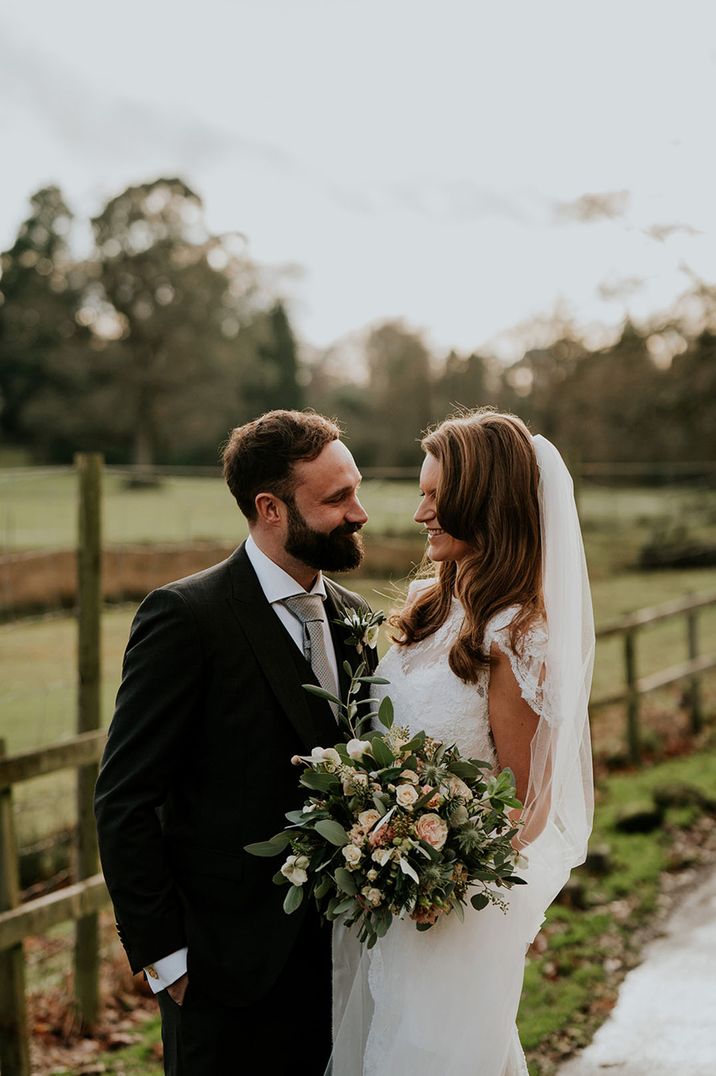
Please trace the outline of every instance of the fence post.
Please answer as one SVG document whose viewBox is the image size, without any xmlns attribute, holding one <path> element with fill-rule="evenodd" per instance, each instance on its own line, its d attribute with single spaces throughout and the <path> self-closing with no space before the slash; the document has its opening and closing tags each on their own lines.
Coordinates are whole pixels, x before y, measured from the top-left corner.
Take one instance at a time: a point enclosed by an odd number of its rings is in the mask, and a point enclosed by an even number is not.
<svg viewBox="0 0 716 1076">
<path fill-rule="evenodd" d="M 78 454 L 75 459 L 79 483 L 79 506 L 77 559 L 78 673 L 78 703 L 77 732 L 81 733 L 101 728 L 101 616 L 102 596 L 101 573 L 101 480 L 103 460 L 100 454 Z M 99 916 L 95 913 L 78 919 L 76 926 L 75 949 L 75 999 L 79 1021 L 83 1028 L 90 1028 L 96 1023 L 99 1007 Z M 97 763 L 78 768 L 77 784 L 78 833 L 77 838 L 77 880 L 95 875 L 99 868 L 93 805 L 94 788 L 97 776 Z"/>
<path fill-rule="evenodd" d="M 700 678 L 698 674 L 691 677 L 689 695 L 691 732 L 696 735 L 701 731 L 703 723 L 702 718 Z M 699 655 L 698 616 L 698 610 L 690 610 L 687 614 L 688 656 L 689 660 L 695 660 Z"/>
<path fill-rule="evenodd" d="M 639 722 L 640 699 L 637 689 L 636 658 L 636 629 L 627 629 L 624 633 L 624 645 L 625 675 L 628 693 L 627 706 L 627 742 L 629 758 L 636 765 L 641 765 L 641 752 Z"/>
<path fill-rule="evenodd" d="M 30 1076 L 29 1035 L 25 994 L 25 969 L 23 943 L 20 943 L 0 953 L 0 1070 L 4 1076 Z M 17 907 L 19 900 L 18 860 L 14 824 L 11 785 L 0 788 L 0 912 Z M 0 758 L 6 754 L 5 739 L 0 741 Z"/>
</svg>

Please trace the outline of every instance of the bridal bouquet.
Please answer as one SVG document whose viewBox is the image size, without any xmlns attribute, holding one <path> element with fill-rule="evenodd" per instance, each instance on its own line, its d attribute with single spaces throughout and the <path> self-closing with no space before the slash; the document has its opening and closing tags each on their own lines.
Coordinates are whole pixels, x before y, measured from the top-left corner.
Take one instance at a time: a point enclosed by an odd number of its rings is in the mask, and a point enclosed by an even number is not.
<svg viewBox="0 0 716 1076">
<path fill-rule="evenodd" d="M 331 701 L 339 709 L 339 719 L 349 739 L 328 748 L 315 747 L 309 756 L 294 756 L 293 763 L 305 767 L 299 781 L 307 795 L 302 809 L 286 814 L 289 826 L 269 840 L 246 846 L 247 853 L 270 857 L 291 850 L 273 881 L 288 887 L 283 909 L 290 914 L 312 895 L 324 919 L 358 925 L 359 939 L 370 947 L 389 930 L 394 917 L 411 917 L 418 930 L 428 930 L 440 917 L 454 911 L 462 921 L 467 901 L 478 911 L 491 903 L 506 907 L 496 890 L 524 883 L 515 873 L 518 856 L 511 843 L 518 830 L 510 818 L 509 809 L 522 807 L 515 795 L 513 775 L 508 769 L 494 776 L 488 763 L 462 758 L 456 746 L 447 746 L 421 732 L 411 737 L 407 729 L 394 724 L 391 698 L 384 698 L 377 711 L 360 714 L 360 706 L 375 706 L 375 699 L 355 700 L 362 684 L 388 684 L 388 680 L 367 675 L 365 662 L 354 672 L 346 665 L 351 681 L 346 704 L 318 686 L 304 685 L 305 689 Z M 368 731 L 376 717 L 385 731 Z"/>
</svg>

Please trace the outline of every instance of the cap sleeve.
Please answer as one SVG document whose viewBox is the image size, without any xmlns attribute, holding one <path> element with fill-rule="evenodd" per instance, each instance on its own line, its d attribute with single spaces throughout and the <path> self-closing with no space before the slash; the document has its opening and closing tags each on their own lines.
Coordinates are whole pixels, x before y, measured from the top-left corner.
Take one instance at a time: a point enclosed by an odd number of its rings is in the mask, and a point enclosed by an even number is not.
<svg viewBox="0 0 716 1076">
<path fill-rule="evenodd" d="M 406 599 L 406 604 L 410 604 L 420 593 L 435 584 L 438 580 L 434 577 L 422 578 L 413 579 L 409 584 Z"/>
<path fill-rule="evenodd" d="M 494 643 L 508 658 L 514 676 L 522 696 L 536 714 L 542 716 L 545 702 L 544 697 L 545 663 L 547 651 L 547 632 L 544 617 L 535 620 L 529 628 L 518 641 L 516 651 L 512 646 L 510 636 L 510 627 L 519 610 L 519 606 L 511 606 L 495 615 L 488 624 L 485 634 L 485 647 L 486 651 Z"/>
</svg>

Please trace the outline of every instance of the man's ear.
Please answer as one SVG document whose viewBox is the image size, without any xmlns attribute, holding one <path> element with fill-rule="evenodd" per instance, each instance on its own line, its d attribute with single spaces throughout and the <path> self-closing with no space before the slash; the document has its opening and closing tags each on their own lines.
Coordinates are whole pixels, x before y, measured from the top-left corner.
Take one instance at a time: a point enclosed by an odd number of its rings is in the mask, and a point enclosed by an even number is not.
<svg viewBox="0 0 716 1076">
<path fill-rule="evenodd" d="M 280 525 L 284 517 L 285 507 L 284 503 L 273 494 L 263 492 L 256 495 L 254 503 L 259 521 L 268 526 L 275 526 Z"/>
</svg>

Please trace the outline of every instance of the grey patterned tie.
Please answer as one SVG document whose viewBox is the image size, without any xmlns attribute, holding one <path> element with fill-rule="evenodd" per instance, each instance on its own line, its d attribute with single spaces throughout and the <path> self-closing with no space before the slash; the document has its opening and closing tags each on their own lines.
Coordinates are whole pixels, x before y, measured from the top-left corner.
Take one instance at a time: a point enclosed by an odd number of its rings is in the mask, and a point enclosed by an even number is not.
<svg viewBox="0 0 716 1076">
<path fill-rule="evenodd" d="M 301 623 L 303 627 L 303 652 L 321 687 L 337 695 L 338 689 L 326 648 L 323 628 L 322 597 L 317 594 L 304 594 L 287 597 L 282 602 Z M 336 706 L 330 702 L 332 712 L 336 715 Z"/>
</svg>

